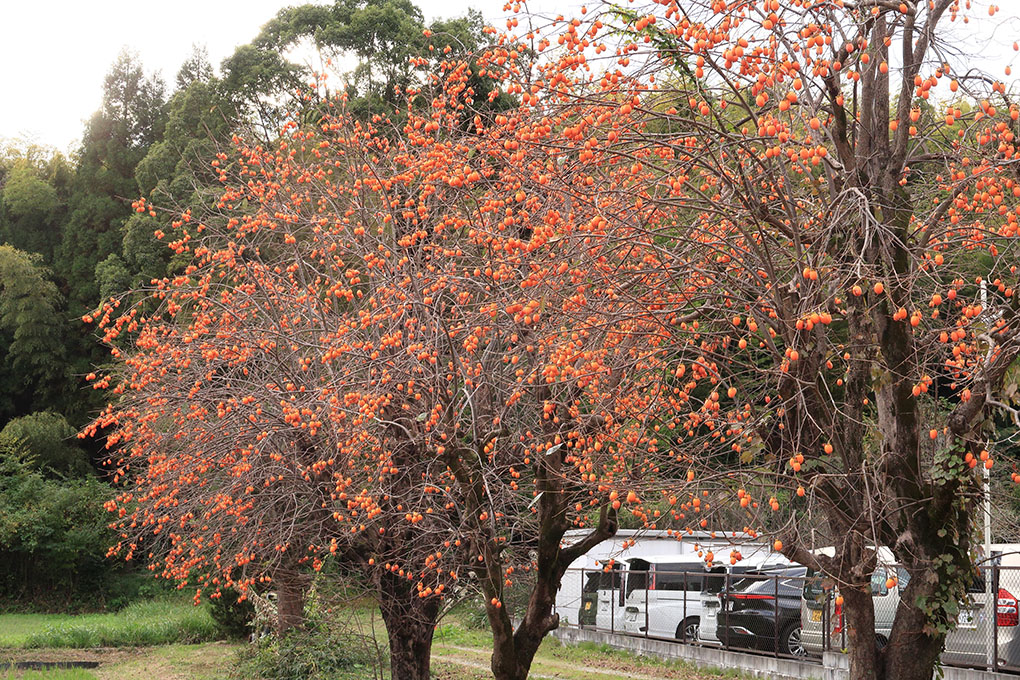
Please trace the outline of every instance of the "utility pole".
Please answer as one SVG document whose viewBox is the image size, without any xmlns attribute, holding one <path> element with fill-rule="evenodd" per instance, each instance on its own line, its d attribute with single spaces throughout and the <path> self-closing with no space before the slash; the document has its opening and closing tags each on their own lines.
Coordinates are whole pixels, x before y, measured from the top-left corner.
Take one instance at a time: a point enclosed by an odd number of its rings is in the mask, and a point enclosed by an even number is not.
<svg viewBox="0 0 1020 680">
<path fill-rule="evenodd" d="M 986 662 L 988 671 L 992 671 L 995 666 L 995 636 L 993 627 L 997 625 L 997 593 L 992 593 L 992 570 L 995 566 L 992 558 L 990 480 L 990 472 L 987 466 L 983 466 L 983 512 L 984 554 L 983 558 L 984 566 L 983 571 L 986 595 L 985 602 L 985 619 L 988 623 L 986 638 Z M 988 316 L 987 299 L 987 283 L 983 277 L 980 283 L 980 298 L 983 314 Z"/>
</svg>

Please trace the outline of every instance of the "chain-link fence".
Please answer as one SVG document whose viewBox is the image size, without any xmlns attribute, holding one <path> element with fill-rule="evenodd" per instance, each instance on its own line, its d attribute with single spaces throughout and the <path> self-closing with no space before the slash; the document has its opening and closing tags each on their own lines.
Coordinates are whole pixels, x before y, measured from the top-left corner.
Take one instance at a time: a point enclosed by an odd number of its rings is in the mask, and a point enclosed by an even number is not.
<svg viewBox="0 0 1020 680">
<path fill-rule="evenodd" d="M 562 624 L 606 632 L 659 639 L 790 658 L 818 659 L 824 651 L 844 651 L 849 641 L 838 588 L 832 580 L 808 573 L 807 569 L 793 564 L 751 571 L 720 566 L 708 572 L 698 563 L 644 563 L 636 570 L 619 563 L 600 568 L 567 570 L 555 604 Z M 966 601 L 960 603 L 955 628 L 948 634 L 942 664 L 1020 673 L 1020 567 L 1006 567 L 992 564 L 975 577 Z M 886 645 L 908 576 L 904 569 L 883 566 L 876 569 L 871 585 L 875 614 L 876 643 Z"/>
</svg>

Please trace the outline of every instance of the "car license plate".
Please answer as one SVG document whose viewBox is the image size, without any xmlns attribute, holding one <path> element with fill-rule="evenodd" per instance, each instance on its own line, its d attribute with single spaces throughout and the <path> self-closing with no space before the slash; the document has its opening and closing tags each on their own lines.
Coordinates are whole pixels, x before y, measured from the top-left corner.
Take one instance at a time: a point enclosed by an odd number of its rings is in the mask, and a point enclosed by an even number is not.
<svg viewBox="0 0 1020 680">
<path fill-rule="evenodd" d="M 976 628 L 975 618 L 973 610 L 963 610 L 958 613 L 957 624 L 959 628 Z"/>
<path fill-rule="evenodd" d="M 811 622 L 821 622 L 822 618 L 822 610 L 813 610 L 811 613 Z"/>
</svg>

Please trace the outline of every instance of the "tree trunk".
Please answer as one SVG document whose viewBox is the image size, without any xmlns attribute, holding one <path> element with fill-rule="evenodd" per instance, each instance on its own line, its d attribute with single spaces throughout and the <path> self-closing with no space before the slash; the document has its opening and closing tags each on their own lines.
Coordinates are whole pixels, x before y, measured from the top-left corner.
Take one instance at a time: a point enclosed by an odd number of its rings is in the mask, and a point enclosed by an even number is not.
<svg viewBox="0 0 1020 680">
<path fill-rule="evenodd" d="M 540 536 L 538 550 L 536 579 L 526 608 L 515 632 L 505 609 L 486 606 L 494 638 L 491 668 L 495 680 L 526 680 L 535 656 L 544 637 L 559 626 L 559 615 L 552 612 L 566 566 L 601 542 L 615 535 L 618 527 L 616 512 L 606 505 L 600 511 L 599 525 L 583 539 L 568 547 L 559 546 L 567 525 L 543 531 Z M 540 500 L 540 513 L 549 523 L 562 515 L 562 494 L 548 494 L 553 498 Z M 543 503 L 561 503 L 559 509 L 547 509 Z M 492 585 L 495 579 L 489 579 L 488 591 L 496 592 Z"/>
<path fill-rule="evenodd" d="M 840 592 L 844 598 L 843 610 L 847 636 L 847 652 L 849 659 L 850 672 L 849 676 L 851 680 L 886 680 L 879 662 L 879 656 L 876 644 L 874 606 L 870 589 L 847 588 Z"/>
<path fill-rule="evenodd" d="M 276 586 L 277 602 L 277 633 L 281 638 L 293 628 L 301 626 L 304 622 L 304 601 L 309 579 L 306 575 L 291 570 L 281 570 L 276 573 L 273 580 Z"/>
<path fill-rule="evenodd" d="M 408 580 L 386 571 L 378 576 L 377 585 L 381 615 L 386 626 L 390 650 L 391 677 L 397 680 L 430 680 L 431 647 L 440 607 L 439 597 L 421 598 Z"/>
<path fill-rule="evenodd" d="M 924 613 L 914 604 L 919 596 L 929 598 L 934 597 L 934 589 L 929 580 L 922 578 L 916 578 L 911 580 L 902 594 L 888 645 L 883 651 L 886 678 L 900 680 L 930 680 L 933 668 L 941 652 L 945 638 L 945 634 L 929 635 L 924 631 L 930 623 Z"/>
</svg>

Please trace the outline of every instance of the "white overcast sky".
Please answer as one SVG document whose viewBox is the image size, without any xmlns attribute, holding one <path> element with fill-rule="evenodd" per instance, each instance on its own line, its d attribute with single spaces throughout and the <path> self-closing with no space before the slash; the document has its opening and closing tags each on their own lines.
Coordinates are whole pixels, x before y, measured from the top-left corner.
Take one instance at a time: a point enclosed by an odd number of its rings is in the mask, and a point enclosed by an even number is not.
<svg viewBox="0 0 1020 680">
<path fill-rule="evenodd" d="M 180 64 L 191 54 L 192 44 L 204 45 L 215 67 L 238 46 L 252 41 L 262 25 L 284 6 L 301 4 L 301 0 L 117 0 L 0 0 L 0 26 L 4 27 L 0 39 L 0 138 L 24 137 L 67 151 L 81 136 L 84 121 L 100 106 L 104 76 L 123 47 L 137 52 L 147 72 L 160 71 L 170 87 Z M 417 0 L 428 20 L 458 16 L 474 5 L 487 14 L 486 5 L 501 15 L 503 2 L 491 0 Z"/>
<path fill-rule="evenodd" d="M 26 138 L 67 152 L 80 138 L 84 121 L 100 106 L 103 77 L 123 47 L 137 52 L 147 72 L 160 71 L 170 86 L 180 64 L 190 53 L 193 44 L 204 45 L 215 67 L 238 46 L 249 42 L 263 25 L 283 6 L 297 4 L 304 0 L 103 0 L 0 0 L 0 25 L 3 29 L 0 45 L 0 138 Z M 1020 56 L 1012 51 L 1012 41 L 1020 36 L 1020 0 L 996 0 L 1003 10 L 992 23 L 987 20 L 987 11 L 977 10 L 976 15 L 984 14 L 983 25 L 957 26 L 963 34 L 982 35 L 982 40 L 966 41 L 967 51 L 975 55 L 973 64 L 1001 77 L 1004 66 L 1012 62 L 1014 78 L 1020 75 Z M 481 10 L 489 20 L 503 15 L 503 0 L 416 0 L 428 19 L 457 17 L 473 6 Z M 545 9 L 569 13 L 579 0 L 531 0 Z M 974 3 L 986 9 L 986 1 Z"/>
</svg>

